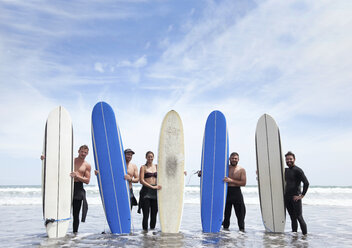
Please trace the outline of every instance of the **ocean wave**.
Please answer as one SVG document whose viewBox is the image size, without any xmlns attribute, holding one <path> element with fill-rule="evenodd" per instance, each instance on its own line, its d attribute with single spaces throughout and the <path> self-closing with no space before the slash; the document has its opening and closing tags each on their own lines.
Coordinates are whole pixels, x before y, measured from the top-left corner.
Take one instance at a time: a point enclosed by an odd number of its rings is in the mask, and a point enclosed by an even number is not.
<svg viewBox="0 0 352 248">
<path fill-rule="evenodd" d="M 310 187 L 306 196 L 303 201 L 303 204 L 309 205 L 334 206 L 352 206 L 352 187 L 339 187 L 313 186 Z M 41 186 L 0 186 L 0 206 L 11 205 L 42 205 L 42 199 Z M 185 186 L 184 195 L 184 204 L 200 204 L 200 187 L 197 185 Z M 247 186 L 242 188 L 244 199 L 246 204 L 254 204 L 259 205 L 258 186 Z M 99 189 L 97 185 L 90 185 L 85 187 L 89 204 L 97 205 L 101 204 Z M 137 199 L 139 198 L 140 185 L 136 185 L 134 188 L 134 192 Z"/>
</svg>

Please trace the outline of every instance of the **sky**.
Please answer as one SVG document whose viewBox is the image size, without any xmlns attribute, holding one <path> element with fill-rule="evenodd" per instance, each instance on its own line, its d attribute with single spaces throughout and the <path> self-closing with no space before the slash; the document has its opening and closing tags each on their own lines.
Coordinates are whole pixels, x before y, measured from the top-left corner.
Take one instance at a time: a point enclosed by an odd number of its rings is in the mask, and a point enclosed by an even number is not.
<svg viewBox="0 0 352 248">
<path fill-rule="evenodd" d="M 91 112 L 96 102 L 105 101 L 113 107 L 121 133 L 124 147 L 136 151 L 132 161 L 139 167 L 145 163 L 145 152 L 154 151 L 156 164 L 160 129 L 163 118 L 172 108 L 180 114 L 184 127 L 186 184 L 198 184 L 199 180 L 193 173 L 200 168 L 203 135 L 207 116 L 214 110 L 219 110 L 225 115 L 228 127 L 230 152 L 236 151 L 241 155 L 239 164 L 247 170 L 247 185 L 256 185 L 255 172 L 256 168 L 255 131 L 258 119 L 266 112 L 275 119 L 281 134 L 282 152 L 293 151 L 296 155 L 296 164 L 303 169 L 311 185 L 351 186 L 352 163 L 350 157 L 352 150 L 352 1 L 251 0 L 164 0 L 40 1 L 0 0 L 0 171 L 0 185 L 41 185 L 41 162 L 39 158 L 42 153 L 45 123 L 50 111 L 60 105 L 67 109 L 72 119 L 74 134 L 74 155 L 83 143 L 91 148 L 87 161 L 94 167 L 91 136 Z M 92 175 L 91 184 L 97 184 L 96 178 Z"/>
</svg>

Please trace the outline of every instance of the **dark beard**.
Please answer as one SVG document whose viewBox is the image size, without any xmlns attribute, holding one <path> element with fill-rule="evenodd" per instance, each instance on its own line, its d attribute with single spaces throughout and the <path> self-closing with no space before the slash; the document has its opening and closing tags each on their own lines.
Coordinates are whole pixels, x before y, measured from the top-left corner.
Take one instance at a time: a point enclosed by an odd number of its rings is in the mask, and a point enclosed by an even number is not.
<svg viewBox="0 0 352 248">
<path fill-rule="evenodd" d="M 287 163 L 285 164 L 289 167 L 293 167 L 294 165 L 294 163 Z"/>
</svg>

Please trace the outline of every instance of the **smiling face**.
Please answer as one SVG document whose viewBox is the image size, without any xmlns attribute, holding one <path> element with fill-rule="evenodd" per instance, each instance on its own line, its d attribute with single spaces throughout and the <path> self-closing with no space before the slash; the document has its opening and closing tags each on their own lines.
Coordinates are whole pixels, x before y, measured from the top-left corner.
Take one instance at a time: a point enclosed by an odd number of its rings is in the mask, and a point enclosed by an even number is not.
<svg viewBox="0 0 352 248">
<path fill-rule="evenodd" d="M 79 158 L 83 160 L 85 159 L 88 154 L 88 149 L 84 148 L 80 148 L 78 152 L 79 154 Z"/>
<path fill-rule="evenodd" d="M 236 166 L 238 164 L 239 160 L 239 156 L 237 155 L 232 155 L 230 158 L 230 163 L 232 166 Z"/>
<path fill-rule="evenodd" d="M 148 152 L 146 155 L 147 162 L 148 164 L 152 164 L 154 158 L 154 154 L 152 152 Z"/>
<path fill-rule="evenodd" d="M 289 168 L 290 167 L 294 166 L 295 160 L 295 159 L 293 155 L 287 155 L 286 157 L 285 155 L 286 164 Z"/>
<path fill-rule="evenodd" d="M 129 152 L 125 153 L 125 158 L 127 163 L 131 161 L 132 159 L 133 153 L 132 152 Z"/>
</svg>

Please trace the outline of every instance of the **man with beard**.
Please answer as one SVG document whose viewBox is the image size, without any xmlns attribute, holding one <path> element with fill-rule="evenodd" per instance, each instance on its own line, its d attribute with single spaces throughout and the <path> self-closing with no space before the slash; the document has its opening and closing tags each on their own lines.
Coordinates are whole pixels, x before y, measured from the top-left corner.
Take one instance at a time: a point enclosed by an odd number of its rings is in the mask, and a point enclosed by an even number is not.
<svg viewBox="0 0 352 248">
<path fill-rule="evenodd" d="M 240 231 L 244 232 L 245 228 L 245 224 L 244 222 L 246 211 L 242 193 L 240 187 L 246 185 L 246 172 L 244 168 L 238 165 L 239 159 L 239 154 L 235 152 L 230 154 L 229 176 L 224 178 L 224 181 L 228 183 L 227 195 L 224 215 L 223 228 L 228 229 L 230 225 L 230 221 L 232 206 L 234 206 L 236 216 L 239 228 Z"/>
<path fill-rule="evenodd" d="M 132 183 L 137 183 L 139 182 L 138 169 L 136 165 L 132 163 L 131 164 L 132 157 L 135 153 L 134 151 L 130 149 L 127 149 L 123 152 L 125 153 L 125 157 L 127 169 L 127 174 L 125 175 L 125 179 L 128 180 L 129 184 L 130 194 L 130 202 L 131 210 L 133 206 L 138 206 L 137 201 L 133 193 Z"/>
<path fill-rule="evenodd" d="M 291 218 L 291 222 L 292 232 L 297 232 L 298 226 L 297 221 L 299 222 L 303 235 L 307 235 L 307 227 L 302 215 L 302 199 L 305 195 L 309 187 L 309 183 L 302 169 L 295 165 L 295 155 L 289 151 L 285 156 L 286 163 L 289 168 L 285 168 L 285 178 L 286 184 L 284 197 L 285 201 L 286 208 Z M 303 182 L 303 192 L 301 192 L 301 182 Z"/>
</svg>

